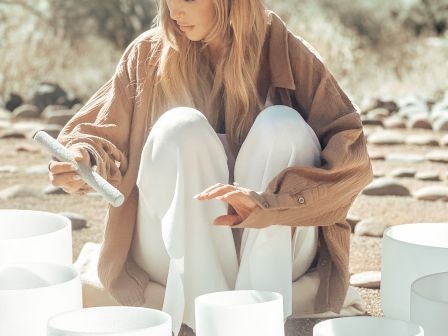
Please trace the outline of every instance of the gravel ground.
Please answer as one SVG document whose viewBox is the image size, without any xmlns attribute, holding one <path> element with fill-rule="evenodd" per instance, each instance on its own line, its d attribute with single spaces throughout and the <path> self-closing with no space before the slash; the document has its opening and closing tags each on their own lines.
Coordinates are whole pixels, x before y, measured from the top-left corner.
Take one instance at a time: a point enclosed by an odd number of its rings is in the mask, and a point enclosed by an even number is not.
<svg viewBox="0 0 448 336">
<path fill-rule="evenodd" d="M 95 196 L 78 196 L 54 195 L 37 198 L 29 197 L 18 198 L 0 201 L 0 209 L 29 209 L 56 212 L 68 211 L 82 214 L 87 219 L 89 227 L 73 233 L 73 254 L 76 259 L 84 243 L 89 241 L 101 242 L 104 226 L 104 220 L 106 212 L 106 202 Z M 411 197 L 375 196 L 359 195 L 349 212 L 360 218 L 374 217 L 384 222 L 387 226 L 405 223 L 446 221 L 448 207 L 448 203 L 440 202 L 419 201 Z M 0 166 L 7 166 L 11 165 L 17 167 L 18 171 L 14 173 L 8 173 L 0 172 L 0 190 L 18 184 L 26 184 L 41 188 L 49 185 L 47 174 L 26 174 L 23 170 L 34 165 L 47 165 L 49 157 L 42 149 L 34 153 L 17 151 L 16 146 L 24 144 L 33 144 L 32 140 L 26 139 L 0 139 Z M 366 271 L 379 271 L 381 267 L 381 238 L 352 236 L 351 244 L 350 272 L 354 273 Z M 421 163 L 404 163 L 375 160 L 371 162 L 375 172 L 381 172 L 387 175 L 395 168 L 414 167 L 418 171 L 438 171 L 442 180 L 438 182 L 429 182 L 419 181 L 413 178 L 403 178 L 399 180 L 412 191 L 427 185 L 447 185 L 446 164 L 426 161 Z M 396 145 L 392 146 L 369 146 L 369 152 L 386 154 L 394 152 L 399 153 L 416 153 L 425 154 L 430 151 L 441 148 L 429 146 Z M 305 319 L 299 320 L 287 320 L 286 328 L 288 336 L 297 335 L 305 336 L 312 335 L 312 326 L 320 320 Z M 360 293 L 367 303 L 367 314 L 374 316 L 381 316 L 379 290 L 359 289 Z M 400 130 L 404 135 L 428 133 L 431 131 L 413 130 Z M 184 336 L 192 333 L 184 330 Z M 367 132 L 371 132 L 373 128 L 369 128 Z M 439 137 L 443 134 L 434 134 Z"/>
</svg>

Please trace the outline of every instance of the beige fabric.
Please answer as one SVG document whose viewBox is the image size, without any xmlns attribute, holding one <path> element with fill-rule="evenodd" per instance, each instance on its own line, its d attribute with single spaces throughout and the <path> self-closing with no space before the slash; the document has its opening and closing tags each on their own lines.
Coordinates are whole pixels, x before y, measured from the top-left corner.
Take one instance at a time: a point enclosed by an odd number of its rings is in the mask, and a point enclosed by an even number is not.
<svg viewBox="0 0 448 336">
<path fill-rule="evenodd" d="M 258 91 L 263 102 L 270 98 L 272 104 L 289 106 L 300 113 L 316 134 L 322 147 L 321 159 L 324 164 L 320 167 L 289 167 L 278 174 L 261 193 L 253 192 L 252 197 L 260 206 L 239 227 L 265 227 L 275 223 L 291 226 L 319 226 L 319 244 L 317 270 L 321 279 L 314 310 L 318 313 L 329 311 L 339 312 L 344 302 L 349 283 L 349 273 L 348 268 L 350 227 L 346 221 L 346 215 L 357 194 L 372 180 L 373 176 L 360 118 L 356 107 L 343 92 L 323 63 L 321 57 L 302 39 L 289 32 L 279 17 L 269 11 L 269 25 L 263 50 L 258 79 Z M 123 205 L 117 208 L 109 207 L 106 218 L 106 230 L 99 260 L 99 278 L 115 299 L 125 305 L 140 305 L 144 303 L 144 292 L 149 280 L 147 275 L 128 255 L 136 219 L 139 192 L 136 183 L 142 149 L 149 131 L 148 125 L 156 121 L 147 119 L 150 93 L 156 79 L 159 53 L 152 51 L 156 37 L 155 30 L 150 30 L 139 37 L 128 47 L 119 63 L 115 74 L 66 125 L 57 139 L 65 146 L 82 145 L 92 153 L 98 168 L 98 173 L 118 188 L 126 196 Z M 237 154 L 239 148 L 232 148 L 233 154 Z M 143 92 L 137 92 L 137 88 L 143 88 Z"/>
</svg>

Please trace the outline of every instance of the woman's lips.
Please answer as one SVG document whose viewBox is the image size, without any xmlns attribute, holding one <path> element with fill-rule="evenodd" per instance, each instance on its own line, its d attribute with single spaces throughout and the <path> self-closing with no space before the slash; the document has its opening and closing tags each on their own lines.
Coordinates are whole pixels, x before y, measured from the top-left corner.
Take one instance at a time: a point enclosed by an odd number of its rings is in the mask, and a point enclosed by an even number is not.
<svg viewBox="0 0 448 336">
<path fill-rule="evenodd" d="M 187 32 L 192 30 L 194 27 L 195 26 L 179 25 L 180 30 L 184 31 L 182 32 Z"/>
</svg>

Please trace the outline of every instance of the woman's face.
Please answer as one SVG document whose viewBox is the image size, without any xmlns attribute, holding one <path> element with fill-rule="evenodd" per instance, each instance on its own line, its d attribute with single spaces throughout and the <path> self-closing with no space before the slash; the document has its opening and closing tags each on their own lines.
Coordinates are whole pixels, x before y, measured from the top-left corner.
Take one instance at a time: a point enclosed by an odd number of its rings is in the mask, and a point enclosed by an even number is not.
<svg viewBox="0 0 448 336">
<path fill-rule="evenodd" d="M 179 28 L 186 36 L 186 37 L 192 41 L 198 41 L 203 40 L 212 29 L 214 24 L 215 16 L 215 11 L 213 3 L 213 0 L 166 0 L 167 5 L 170 13 L 170 17 L 176 22 Z"/>
</svg>

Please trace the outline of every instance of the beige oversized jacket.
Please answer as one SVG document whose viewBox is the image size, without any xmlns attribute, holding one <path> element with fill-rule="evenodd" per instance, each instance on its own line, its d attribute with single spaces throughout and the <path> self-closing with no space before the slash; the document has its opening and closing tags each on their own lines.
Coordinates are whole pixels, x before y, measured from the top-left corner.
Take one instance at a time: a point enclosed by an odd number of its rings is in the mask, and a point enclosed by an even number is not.
<svg viewBox="0 0 448 336">
<path fill-rule="evenodd" d="M 372 180 L 372 171 L 361 123 L 357 109 L 342 91 L 317 54 L 305 41 L 289 32 L 279 17 L 269 11 L 269 27 L 264 47 L 258 80 L 258 92 L 263 99 L 269 97 L 273 103 L 290 106 L 298 111 L 317 134 L 323 149 L 321 156 L 322 167 L 292 167 L 282 170 L 269 184 L 266 191 L 250 193 L 260 206 L 239 227 L 261 228 L 274 224 L 294 226 L 319 226 L 319 242 L 317 268 L 320 278 L 320 284 L 314 307 L 315 313 L 340 311 L 348 288 L 349 274 L 348 268 L 350 228 L 346 221 L 347 212 L 358 193 Z M 136 219 L 139 192 L 136 183 L 141 153 L 150 129 L 146 126 L 148 119 L 149 93 L 154 82 L 158 62 L 157 53 L 149 57 L 151 49 L 154 45 L 155 30 L 149 30 L 137 38 L 127 49 L 121 59 L 113 76 L 66 125 L 57 140 L 67 147 L 82 146 L 89 150 L 98 167 L 98 172 L 125 195 L 125 201 L 119 208 L 109 207 L 106 218 L 106 229 L 98 269 L 102 283 L 118 301 L 125 305 L 142 305 L 144 301 L 144 290 L 149 280 L 147 274 L 136 265 L 129 253 Z M 136 87 L 143 84 L 144 90 L 136 99 Z"/>
</svg>

